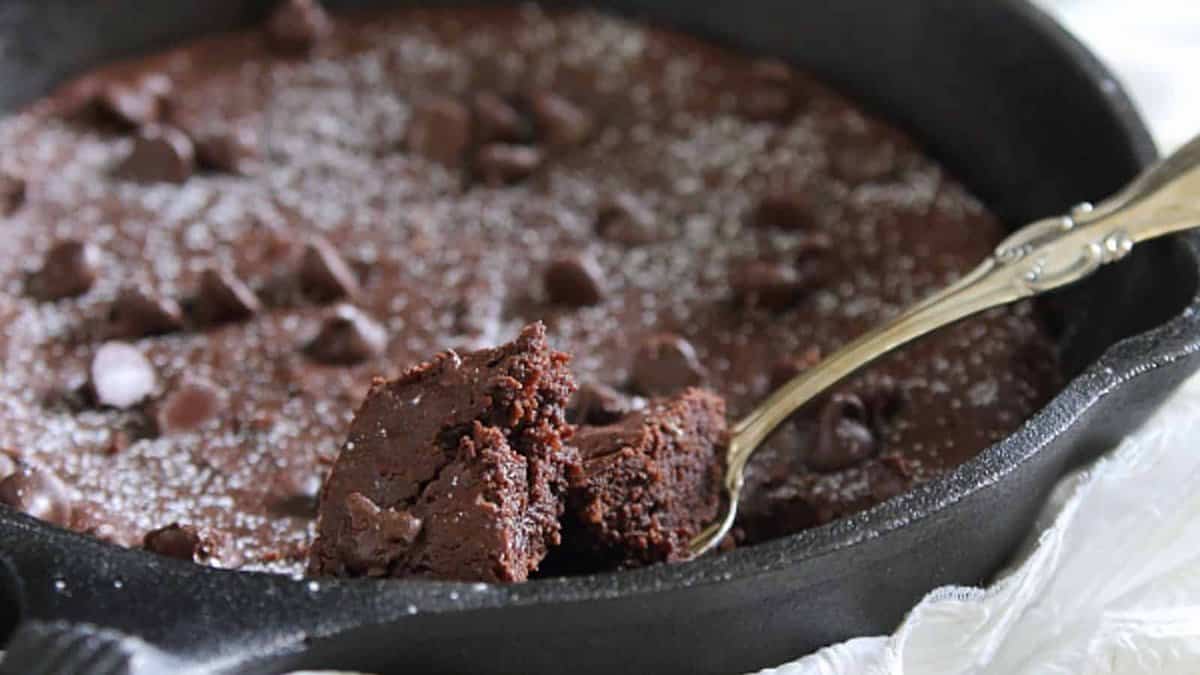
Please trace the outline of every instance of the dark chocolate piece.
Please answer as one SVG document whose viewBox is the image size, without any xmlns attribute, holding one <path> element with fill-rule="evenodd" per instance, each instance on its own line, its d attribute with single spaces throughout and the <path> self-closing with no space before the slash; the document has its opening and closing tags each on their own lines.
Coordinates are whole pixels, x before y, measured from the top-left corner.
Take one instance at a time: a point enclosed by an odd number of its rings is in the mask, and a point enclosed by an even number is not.
<svg viewBox="0 0 1200 675">
<path fill-rule="evenodd" d="M 171 558 L 224 567 L 237 567 L 237 556 L 227 548 L 228 543 L 225 536 L 218 532 L 209 528 L 175 522 L 146 533 L 143 539 L 143 547 L 148 551 Z"/>
<path fill-rule="evenodd" d="M 41 268 L 27 279 L 27 290 L 32 297 L 43 301 L 52 301 L 82 295 L 90 289 L 96 280 L 100 256 L 99 250 L 89 243 L 72 240 L 67 240 L 54 245 L 45 255 Z"/>
<path fill-rule="evenodd" d="M 122 409 L 133 407 L 148 398 L 157 387 L 157 376 L 154 367 L 137 348 L 125 343 L 113 341 L 105 343 L 96 350 L 90 366 L 90 387 L 100 405 Z"/>
<path fill-rule="evenodd" d="M 730 285 L 735 298 L 742 304 L 750 306 L 760 306 L 777 310 L 784 309 L 793 305 L 802 298 L 805 293 L 812 288 L 817 277 L 809 272 L 808 268 L 798 267 L 782 263 L 759 260 L 738 262 L 730 272 Z"/>
<path fill-rule="evenodd" d="M 115 337 L 133 338 L 170 333 L 182 330 L 184 326 L 183 313 L 178 303 L 149 289 L 132 287 L 122 290 L 109 308 L 109 323 Z"/>
<path fill-rule="evenodd" d="M 668 396 L 687 387 L 700 384 L 705 376 L 705 369 L 699 361 L 693 346 L 681 336 L 671 333 L 659 333 L 650 336 L 641 344 L 634 355 L 631 370 L 631 381 L 635 389 L 646 396 Z"/>
<path fill-rule="evenodd" d="M 191 139 L 183 132 L 177 128 L 161 125 L 152 125 L 142 129 L 135 140 L 132 151 L 117 167 L 115 173 L 121 179 L 147 183 L 160 182 L 183 183 L 191 176 L 195 168 L 195 149 Z"/>
<path fill-rule="evenodd" d="M 70 520 L 72 511 L 72 500 L 69 490 L 49 468 L 27 460 L 18 460 L 13 472 L 0 481 L 0 503 L 47 522 L 66 527 Z"/>
<path fill-rule="evenodd" d="M 493 92 L 484 91 L 475 94 L 471 101 L 474 113 L 476 141 L 483 144 L 496 143 L 513 143 L 527 140 L 530 134 L 529 124 L 511 104 Z"/>
<path fill-rule="evenodd" d="M 331 364 L 351 365 L 371 359 L 383 353 L 387 345 L 387 334 L 384 328 L 371 318 L 353 306 L 343 304 L 336 307 L 325 320 L 318 333 L 305 347 L 305 352 L 312 358 L 318 361 Z"/>
<path fill-rule="evenodd" d="M 548 145 L 561 148 L 580 145 L 586 141 L 593 131 L 594 123 L 592 115 L 570 100 L 553 92 L 542 91 L 533 94 L 529 100 L 530 111 L 534 118 L 540 137 L 544 139 Z"/>
<path fill-rule="evenodd" d="M 165 435 L 190 431 L 197 429 L 218 416 L 224 406 L 224 392 L 209 380 L 194 376 L 186 376 L 172 386 L 162 400 L 156 404 L 154 419 L 158 433 Z"/>
<path fill-rule="evenodd" d="M 246 320 L 261 311 L 262 305 L 256 295 L 241 281 L 231 273 L 222 269 L 210 268 L 203 271 L 200 278 L 197 294 L 194 300 L 194 312 L 199 322 L 207 325 Z"/>
<path fill-rule="evenodd" d="M 258 134 L 253 128 L 242 124 L 234 124 L 218 130 L 199 133 L 194 138 L 195 153 L 197 161 L 203 168 L 234 174 L 247 174 L 259 158 L 260 150 Z"/>
<path fill-rule="evenodd" d="M 596 262 L 589 256 L 581 254 L 574 254 L 559 258 L 548 266 L 544 274 L 544 285 L 549 299 L 553 302 L 574 307 L 580 307 L 598 304 L 603 300 L 605 294 L 604 283 L 604 274 Z"/>
<path fill-rule="evenodd" d="M 358 279 L 354 272 L 330 243 L 323 238 L 318 237 L 310 240 L 303 253 L 298 272 L 301 290 L 308 296 L 318 302 L 328 302 L 357 295 L 360 291 Z"/>
<path fill-rule="evenodd" d="M 475 160 L 475 169 L 484 182 L 494 187 L 517 182 L 530 176 L 542 165 L 544 158 L 542 151 L 536 147 L 498 143 L 491 143 L 480 148 Z"/>
<path fill-rule="evenodd" d="M 303 54 L 309 52 L 328 36 L 333 30 L 332 21 L 317 0 L 281 0 L 269 16 L 266 27 L 269 44 L 279 52 L 287 54 Z"/>
<path fill-rule="evenodd" d="M 0 219 L 14 214 L 25 202 L 27 193 L 27 184 L 23 178 L 0 170 Z"/>
<path fill-rule="evenodd" d="M 622 192 L 610 196 L 602 201 L 598 208 L 595 227 L 597 233 L 603 239 L 631 246 L 653 243 L 663 237 L 658 230 L 654 213 L 637 197 L 629 193 Z"/>
<path fill-rule="evenodd" d="M 541 323 L 526 327 L 513 343 L 472 353 L 444 352 L 389 382 L 378 381 L 356 415 L 347 440 L 321 493 L 318 537 L 311 550 L 309 570 L 312 574 L 347 576 L 416 576 L 479 581 L 523 581 L 558 540 L 568 474 L 579 469 L 563 411 L 575 384 L 566 366 L 567 356 L 549 349 Z"/>
<path fill-rule="evenodd" d="M 592 563 L 602 567 L 634 567 L 655 563 L 681 560 L 687 558 L 689 541 L 717 516 L 720 502 L 723 456 L 727 430 L 725 403 L 718 395 L 691 387 L 670 399 L 652 401 L 648 407 L 610 426 L 582 428 L 575 439 L 583 461 L 585 479 L 580 487 L 571 488 L 567 549 L 592 557 Z"/>
<path fill-rule="evenodd" d="M 792 188 L 776 190 L 762 197 L 752 215 L 752 224 L 759 227 L 771 227 L 792 231 L 807 230 L 816 226 L 815 209 L 810 194 Z"/>
<path fill-rule="evenodd" d="M 436 97 L 423 99 L 414 104 L 406 138 L 407 149 L 411 152 L 450 167 L 460 166 L 472 136 L 470 111 L 462 104 L 450 98 Z"/>
</svg>

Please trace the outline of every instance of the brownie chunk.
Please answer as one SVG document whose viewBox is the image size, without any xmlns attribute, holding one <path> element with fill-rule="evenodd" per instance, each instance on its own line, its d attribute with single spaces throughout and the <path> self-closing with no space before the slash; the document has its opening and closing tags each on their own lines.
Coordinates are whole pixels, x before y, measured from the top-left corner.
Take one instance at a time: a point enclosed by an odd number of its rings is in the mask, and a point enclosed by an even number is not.
<svg viewBox="0 0 1200 675">
<path fill-rule="evenodd" d="M 585 482 L 572 490 L 568 517 L 571 521 L 568 540 L 573 555 L 581 561 L 606 567 L 630 567 L 686 559 L 688 542 L 719 514 L 723 451 L 727 429 L 725 401 L 704 389 L 688 388 L 674 397 L 653 401 L 647 409 L 631 414 L 613 425 L 581 428 L 576 440 L 584 466 Z"/>
<path fill-rule="evenodd" d="M 318 537 L 310 552 L 309 571 L 315 575 L 421 577 L 498 582 L 524 581 L 560 537 L 560 524 L 569 478 L 580 474 L 577 453 L 566 443 L 573 431 L 565 419 L 565 406 L 576 385 L 566 366 L 569 356 L 548 348 L 542 323 L 528 325 L 513 343 L 462 355 L 449 350 L 389 381 L 377 381 L 354 418 L 348 438 L 321 493 Z"/>
</svg>

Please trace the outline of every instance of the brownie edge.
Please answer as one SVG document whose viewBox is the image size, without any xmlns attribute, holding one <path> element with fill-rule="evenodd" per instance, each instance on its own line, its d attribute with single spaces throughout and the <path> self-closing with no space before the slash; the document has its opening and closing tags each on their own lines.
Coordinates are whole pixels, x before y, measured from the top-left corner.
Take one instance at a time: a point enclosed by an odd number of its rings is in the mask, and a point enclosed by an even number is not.
<svg viewBox="0 0 1200 675">
<path fill-rule="evenodd" d="M 711 391 L 690 387 L 671 398 L 655 400 L 648 407 L 607 426 L 581 428 L 576 439 L 584 467 L 584 481 L 572 490 L 568 511 L 567 568 L 577 570 L 634 567 L 686 559 L 690 540 L 718 515 L 724 451 L 727 441 L 726 402 Z"/>
<path fill-rule="evenodd" d="M 549 349 L 541 322 L 525 327 L 516 340 L 495 348 L 468 353 L 443 352 L 390 381 L 376 381 L 355 416 L 346 441 L 321 492 L 317 538 L 310 551 L 308 572 L 313 575 L 432 578 L 496 582 L 524 581 L 552 547 L 558 544 L 568 482 L 579 478 L 578 452 L 568 443 L 574 429 L 565 420 L 565 406 L 576 385 L 567 367 L 568 355 Z"/>
</svg>

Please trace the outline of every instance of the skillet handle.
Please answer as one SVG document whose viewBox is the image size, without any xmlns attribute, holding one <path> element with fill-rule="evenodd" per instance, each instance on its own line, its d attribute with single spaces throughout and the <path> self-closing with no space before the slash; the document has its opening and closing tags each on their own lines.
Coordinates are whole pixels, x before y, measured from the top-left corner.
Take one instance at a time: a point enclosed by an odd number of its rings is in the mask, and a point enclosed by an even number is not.
<svg viewBox="0 0 1200 675">
<path fill-rule="evenodd" d="M 151 675 L 168 672 L 177 675 L 202 675 L 206 670 L 187 665 L 139 639 L 111 630 L 88 624 L 31 621 L 22 625 L 12 637 L 0 666 L 0 675 Z"/>
</svg>

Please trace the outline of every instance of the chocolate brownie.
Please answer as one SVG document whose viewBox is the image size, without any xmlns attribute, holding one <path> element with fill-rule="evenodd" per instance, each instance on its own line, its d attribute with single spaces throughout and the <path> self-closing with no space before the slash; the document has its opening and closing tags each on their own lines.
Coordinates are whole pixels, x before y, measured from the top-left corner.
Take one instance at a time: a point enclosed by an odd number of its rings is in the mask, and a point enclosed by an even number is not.
<svg viewBox="0 0 1200 675">
<path fill-rule="evenodd" d="M 732 420 L 752 409 L 773 384 L 962 274 L 991 252 L 1006 228 L 912 139 L 791 66 L 596 11 L 522 6 L 475 8 L 399 7 L 371 14 L 330 16 L 313 0 L 287 0 L 257 28 L 210 37 L 87 73 L 0 123 L 0 448 L 18 461 L 0 502 L 123 544 L 178 523 L 221 542 L 218 562 L 241 560 L 243 569 L 302 574 L 317 530 L 316 494 L 371 383 L 448 347 L 468 351 L 496 344 L 541 319 L 583 387 L 572 418 L 585 427 L 609 424 L 653 398 L 701 385 L 726 399 Z M 1055 392 L 1059 382 L 1052 341 L 1030 304 L 1018 304 L 951 326 L 877 363 L 784 425 L 750 463 L 738 533 L 747 545 L 848 515 L 948 471 L 1012 431 Z M 525 449 L 485 427 L 460 431 L 496 475 Z M 387 525 L 398 537 L 411 522 Z"/>
<path fill-rule="evenodd" d="M 351 424 L 349 436 L 321 493 L 318 533 L 308 561 L 311 574 L 347 576 L 413 576 L 497 582 L 523 581 L 560 539 L 559 518 L 563 511 L 568 475 L 579 471 L 578 454 L 567 442 L 574 430 L 565 421 L 565 404 L 576 386 L 566 366 L 569 357 L 548 347 L 543 324 L 527 326 L 515 341 L 496 348 L 461 354 L 450 350 L 410 369 L 395 380 L 375 383 Z"/>
<path fill-rule="evenodd" d="M 670 398 L 652 401 L 647 407 L 607 426 L 584 427 L 576 437 L 585 477 L 570 493 L 566 544 L 574 568 L 603 569 L 630 567 L 686 559 L 690 540 L 717 516 L 720 504 L 727 425 L 724 400 L 710 392 L 692 387 Z"/>
</svg>

